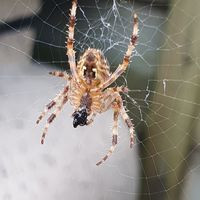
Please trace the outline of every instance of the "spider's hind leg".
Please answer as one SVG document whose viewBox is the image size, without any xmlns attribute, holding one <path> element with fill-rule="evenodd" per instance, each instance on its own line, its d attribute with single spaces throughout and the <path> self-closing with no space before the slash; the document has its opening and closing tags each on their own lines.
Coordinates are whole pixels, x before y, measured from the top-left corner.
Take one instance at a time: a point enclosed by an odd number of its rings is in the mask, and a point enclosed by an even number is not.
<svg viewBox="0 0 200 200">
<path fill-rule="evenodd" d="M 132 148 L 134 143 L 135 143 L 135 138 L 136 136 L 134 127 L 133 123 L 132 123 L 130 118 L 126 112 L 126 111 L 122 105 L 121 111 L 120 109 L 120 113 L 124 121 L 127 125 L 129 129 L 130 135 L 130 148 Z"/>
<path fill-rule="evenodd" d="M 118 121 L 119 113 L 119 109 L 116 102 L 113 103 L 114 111 L 114 117 L 113 115 L 114 122 L 112 132 L 112 145 L 109 150 L 107 154 L 97 163 L 95 164 L 98 166 L 107 160 L 109 156 L 113 153 L 115 149 L 117 144 L 118 130 Z"/>
<path fill-rule="evenodd" d="M 44 129 L 41 140 L 41 144 L 45 143 L 44 142 L 44 140 L 48 131 L 48 129 L 50 125 L 58 115 L 61 111 L 64 105 L 67 101 L 68 100 L 67 93 L 64 97 L 63 95 L 62 97 L 58 103 L 56 104 L 56 108 L 55 110 L 50 116 L 47 120 L 47 122 Z"/>
<path fill-rule="evenodd" d="M 57 105 L 58 102 L 64 94 L 68 92 L 68 87 L 65 87 L 64 90 L 61 91 L 50 103 L 46 105 L 43 111 L 38 118 L 36 122 L 38 125 L 39 123 L 47 113 L 50 109 L 51 109 L 56 105 Z"/>
<path fill-rule="evenodd" d="M 50 103 L 46 105 L 43 111 L 38 118 L 36 122 L 36 124 L 40 124 L 39 123 L 43 118 L 49 110 L 55 106 L 58 99 L 58 95 L 57 97 L 53 99 Z"/>
</svg>

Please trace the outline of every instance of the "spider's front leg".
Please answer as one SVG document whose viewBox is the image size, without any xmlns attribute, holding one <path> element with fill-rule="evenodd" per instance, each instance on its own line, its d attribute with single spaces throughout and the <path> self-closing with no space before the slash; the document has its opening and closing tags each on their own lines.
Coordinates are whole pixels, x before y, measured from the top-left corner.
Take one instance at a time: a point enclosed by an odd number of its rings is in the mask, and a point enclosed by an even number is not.
<svg viewBox="0 0 200 200">
<path fill-rule="evenodd" d="M 69 27 L 68 32 L 68 37 L 66 43 L 67 54 L 71 72 L 73 76 L 74 76 L 77 81 L 79 80 L 78 77 L 76 66 L 75 56 L 74 45 L 74 33 L 76 18 L 77 1 L 78 0 L 73 0 L 72 3 L 72 7 L 70 11 Z"/>
<path fill-rule="evenodd" d="M 131 34 L 130 42 L 128 46 L 128 48 L 125 54 L 123 59 L 122 64 L 120 64 L 114 73 L 103 83 L 102 83 L 98 89 L 94 89 L 95 91 L 98 90 L 102 90 L 112 84 L 127 68 L 130 62 L 130 58 L 134 49 L 136 45 L 136 42 L 138 38 L 138 18 L 136 14 L 134 14 L 134 19 L 132 35 Z"/>
</svg>

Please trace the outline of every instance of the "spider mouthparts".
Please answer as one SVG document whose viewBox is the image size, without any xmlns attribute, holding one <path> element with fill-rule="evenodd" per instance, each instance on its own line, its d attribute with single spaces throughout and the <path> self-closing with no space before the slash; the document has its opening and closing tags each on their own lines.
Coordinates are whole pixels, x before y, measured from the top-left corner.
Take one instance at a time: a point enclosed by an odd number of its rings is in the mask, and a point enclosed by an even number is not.
<svg viewBox="0 0 200 200">
<path fill-rule="evenodd" d="M 75 111 L 73 114 L 74 119 L 73 122 L 73 126 L 75 129 L 78 125 L 82 126 L 86 125 L 87 121 L 87 115 L 88 117 L 87 112 L 85 108 L 82 109 L 78 111 Z"/>
</svg>

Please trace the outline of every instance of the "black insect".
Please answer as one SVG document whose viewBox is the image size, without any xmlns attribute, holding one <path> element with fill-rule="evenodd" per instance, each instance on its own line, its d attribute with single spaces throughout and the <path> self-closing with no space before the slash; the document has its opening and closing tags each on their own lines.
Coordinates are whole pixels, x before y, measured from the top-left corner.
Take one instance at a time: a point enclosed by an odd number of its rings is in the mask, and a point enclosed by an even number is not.
<svg viewBox="0 0 200 200">
<path fill-rule="evenodd" d="M 79 125 L 82 126 L 86 125 L 87 121 L 87 112 L 86 108 L 84 108 L 80 110 L 74 112 L 72 116 L 74 117 L 73 123 L 73 127 L 75 128 Z"/>
</svg>

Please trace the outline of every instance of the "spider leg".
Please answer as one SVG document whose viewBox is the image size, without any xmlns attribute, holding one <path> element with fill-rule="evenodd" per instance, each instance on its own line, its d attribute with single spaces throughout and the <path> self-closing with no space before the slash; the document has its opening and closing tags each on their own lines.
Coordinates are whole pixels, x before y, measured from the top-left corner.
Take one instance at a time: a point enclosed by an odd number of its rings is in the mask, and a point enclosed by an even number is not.
<svg viewBox="0 0 200 200">
<path fill-rule="evenodd" d="M 118 128 L 118 123 L 119 109 L 115 109 L 114 112 L 114 122 L 112 132 L 112 145 L 109 150 L 107 154 L 97 163 L 95 164 L 98 166 L 107 160 L 109 156 L 113 153 L 115 149 L 117 144 Z"/>
<path fill-rule="evenodd" d="M 103 101 L 102 112 L 104 112 L 109 109 L 114 101 L 115 100 L 119 97 L 120 100 L 121 98 L 121 97 L 119 93 L 121 92 L 126 93 L 128 92 L 128 88 L 126 87 L 120 86 L 122 87 L 107 88 L 104 93 Z"/>
<path fill-rule="evenodd" d="M 122 99 L 119 93 L 120 92 L 128 92 L 128 89 L 125 87 L 117 87 L 115 88 L 109 88 L 105 90 L 103 99 L 105 103 L 105 105 L 103 105 L 103 111 L 109 110 L 108 109 L 111 107 L 111 105 L 114 110 L 114 121 L 113 130 L 112 145 L 109 150 L 108 153 L 95 165 L 99 165 L 106 161 L 108 157 L 112 154 L 116 147 L 117 141 L 118 129 L 117 131 L 118 125 L 117 127 L 119 113 L 120 114 L 127 125 L 129 129 L 130 133 L 130 147 L 132 147 L 134 143 L 135 133 L 134 127 L 131 121 L 124 108 Z"/>
<path fill-rule="evenodd" d="M 127 68 L 129 64 L 131 55 L 135 47 L 137 39 L 138 39 L 138 18 L 136 14 L 134 14 L 134 22 L 132 34 L 128 48 L 124 56 L 122 64 L 120 64 L 114 73 L 102 84 L 98 89 L 99 90 L 101 90 L 107 87 L 115 81 Z"/>
<path fill-rule="evenodd" d="M 73 48 L 74 48 L 74 33 L 76 17 L 77 1 L 78 0 L 73 0 L 72 3 L 72 7 L 70 11 L 69 27 L 68 32 L 68 37 L 66 43 L 66 45 L 68 60 L 70 67 L 71 72 L 73 76 L 74 76 L 77 81 L 78 79 L 78 77 L 76 69 L 75 52 Z"/>
<path fill-rule="evenodd" d="M 63 78 L 68 81 L 70 78 L 70 76 L 66 73 L 68 72 L 54 71 L 53 72 L 49 72 L 49 74 L 54 76 Z"/>
<path fill-rule="evenodd" d="M 120 113 L 124 121 L 127 125 L 129 129 L 130 133 L 130 148 L 132 148 L 135 141 L 135 137 L 136 137 L 134 126 L 131 121 L 131 120 L 128 115 L 126 111 L 123 106 L 123 104 L 120 110 Z"/>
<path fill-rule="evenodd" d="M 47 120 L 47 122 L 43 131 L 42 137 L 41 140 L 41 144 L 44 144 L 44 140 L 48 131 L 48 129 L 50 125 L 58 115 L 61 111 L 64 105 L 67 101 L 68 99 L 67 95 L 63 96 L 59 103 L 56 105 L 56 109 L 55 110 L 50 116 Z"/>
<path fill-rule="evenodd" d="M 64 88 L 65 89 L 61 91 L 50 103 L 45 106 L 44 110 L 40 115 L 37 120 L 36 123 L 39 124 L 39 123 L 50 109 L 54 107 L 58 102 L 63 95 L 68 92 L 68 86 Z"/>
<path fill-rule="evenodd" d="M 87 120 L 86 125 L 90 125 L 94 120 L 94 118 L 96 115 L 96 113 L 91 113 L 89 117 L 88 116 L 89 120 Z"/>
</svg>

